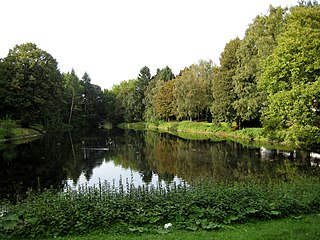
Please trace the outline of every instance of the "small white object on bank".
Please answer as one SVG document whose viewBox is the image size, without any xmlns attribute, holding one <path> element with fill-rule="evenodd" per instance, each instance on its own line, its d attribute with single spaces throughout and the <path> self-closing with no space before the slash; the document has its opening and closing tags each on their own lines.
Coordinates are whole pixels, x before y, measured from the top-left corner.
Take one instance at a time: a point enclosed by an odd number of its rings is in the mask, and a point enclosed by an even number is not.
<svg viewBox="0 0 320 240">
<path fill-rule="evenodd" d="M 168 229 L 172 227 L 172 224 L 170 223 L 168 223 L 164 225 L 164 229 Z"/>
</svg>

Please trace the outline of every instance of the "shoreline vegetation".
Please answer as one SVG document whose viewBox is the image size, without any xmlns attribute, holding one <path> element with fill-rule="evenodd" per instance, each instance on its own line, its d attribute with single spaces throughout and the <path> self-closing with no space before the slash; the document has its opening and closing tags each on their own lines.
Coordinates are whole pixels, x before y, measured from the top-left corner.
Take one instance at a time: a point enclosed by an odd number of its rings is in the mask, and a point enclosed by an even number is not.
<svg viewBox="0 0 320 240">
<path fill-rule="evenodd" d="M 146 65 L 141 69 L 137 78 L 123 81 L 109 90 L 94 84 L 86 71 L 80 79 L 74 69 L 66 73 L 60 72 L 57 60 L 49 53 L 41 49 L 34 43 L 17 44 L 0 62 L 0 139 L 7 141 L 28 141 L 30 137 L 40 136 L 46 130 L 63 128 L 63 124 L 77 128 L 97 127 L 105 121 L 113 124 L 121 122 L 138 122 L 119 124 L 121 128 L 140 130 L 151 130 L 173 134 L 184 138 L 201 140 L 210 139 L 217 141 L 229 139 L 250 144 L 262 144 L 266 147 L 281 148 L 320 148 L 320 84 L 319 67 L 320 9 L 318 1 L 301 1 L 295 6 L 284 8 L 270 6 L 267 14 L 258 16 L 249 24 L 244 37 L 232 39 L 225 45 L 218 66 L 210 60 L 202 60 L 184 68 L 175 76 L 168 66 L 158 70 L 154 76 Z M 279 220 L 287 217 L 298 218 L 305 214 L 316 214 L 310 221 L 319 225 L 320 201 L 320 180 L 317 172 L 313 177 L 305 178 L 299 175 L 287 181 L 272 179 L 264 182 L 260 179 L 247 179 L 241 182 L 219 184 L 208 180 L 200 184 L 188 183 L 188 188 L 184 185 L 135 187 L 128 183 L 117 189 L 111 183 L 102 183 L 94 187 L 80 186 L 77 191 L 67 189 L 62 192 L 51 189 L 43 190 L 30 190 L 27 198 L 13 204 L 0 199 L 0 239 L 45 239 L 92 234 L 99 231 L 111 235 L 122 235 L 160 234 L 164 240 L 171 231 L 187 231 L 193 233 L 204 233 L 204 238 L 212 238 L 209 234 L 218 230 L 249 223 L 259 224 L 266 220 Z M 300 239 L 319 239 L 319 228 L 315 227 L 306 233 L 306 222 L 300 229 L 304 236 Z M 239 126 L 263 126 L 263 128 L 245 128 L 238 131 L 236 124 L 198 122 L 194 120 L 223 121 L 236 121 Z M 269 229 L 268 237 L 279 230 L 274 227 Z M 194 121 L 165 121 L 173 119 L 189 119 Z M 170 223 L 174 226 L 167 231 L 163 226 Z"/>
<path fill-rule="evenodd" d="M 0 143 L 14 142 L 19 144 L 39 137 L 44 133 L 45 133 L 44 127 L 40 125 L 33 125 L 29 127 L 31 128 L 24 128 L 19 124 L 15 121 L 10 119 L 3 119 L 5 120 L 0 120 Z"/>
<path fill-rule="evenodd" d="M 115 187 L 114 183 L 103 182 L 91 187 L 83 185 L 76 190 L 67 188 L 64 192 L 59 192 L 53 189 L 48 189 L 41 192 L 37 190 L 30 190 L 26 199 L 13 205 L 9 203 L 1 202 L 0 207 L 0 238 L 11 239 L 49 239 L 54 238 L 77 239 L 81 236 L 98 233 L 112 236 L 117 235 L 138 237 L 136 236 L 163 235 L 158 239 L 164 239 L 171 234 L 181 231 L 188 232 L 192 235 L 198 234 L 210 236 L 214 232 L 218 232 L 237 228 L 247 224 L 253 224 L 258 226 L 269 220 L 278 221 L 289 217 L 299 221 L 303 219 L 302 214 L 310 217 L 310 223 L 314 226 L 310 229 L 314 240 L 319 232 L 318 228 L 320 208 L 320 188 L 319 179 L 310 177 L 305 179 L 299 178 L 285 182 L 273 180 L 266 181 L 254 179 L 247 179 L 240 182 L 228 183 L 216 183 L 208 180 L 186 184 L 176 184 L 135 186 L 127 180 L 123 182 L 119 180 L 119 187 Z M 304 235 L 308 233 L 307 222 L 299 226 Z M 166 230 L 164 226 L 170 223 L 172 227 Z"/>
<path fill-rule="evenodd" d="M 0 136 L 0 143 L 3 142 L 15 142 L 22 143 L 29 140 L 35 139 L 41 136 L 43 134 L 38 131 L 34 129 L 18 128 L 16 128 L 14 136 L 9 138 L 5 138 L 2 136 Z"/>
<path fill-rule="evenodd" d="M 273 141 L 268 138 L 266 132 L 264 128 L 246 128 L 238 130 L 235 125 L 226 123 L 216 123 L 202 122 L 182 121 L 181 122 L 175 121 L 167 122 L 161 121 L 157 123 L 140 122 L 132 123 L 122 123 L 116 126 L 123 129 L 140 130 L 142 131 L 147 130 L 165 132 L 183 138 L 191 140 L 206 140 L 210 139 L 214 141 L 230 140 L 242 143 L 249 143 L 253 145 L 273 148 L 286 149 L 295 149 L 303 147 L 301 146 L 295 145 L 282 142 Z"/>
</svg>

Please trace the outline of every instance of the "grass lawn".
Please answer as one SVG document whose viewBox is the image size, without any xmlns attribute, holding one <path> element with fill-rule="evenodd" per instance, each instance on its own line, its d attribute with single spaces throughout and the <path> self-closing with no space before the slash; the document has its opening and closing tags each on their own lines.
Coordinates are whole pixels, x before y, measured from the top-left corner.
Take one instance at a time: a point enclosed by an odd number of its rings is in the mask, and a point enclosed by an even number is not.
<svg viewBox="0 0 320 240">
<path fill-rule="evenodd" d="M 157 240 L 177 240 L 212 239 L 217 240 L 222 239 L 253 240 L 272 240 L 270 239 L 279 240 L 290 240 L 288 239 L 303 240 L 313 240 L 320 239 L 320 214 L 315 214 L 311 215 L 308 215 L 269 221 L 250 223 L 229 226 L 224 229 L 217 231 L 199 231 L 195 232 L 187 231 L 176 231 L 173 229 L 168 233 L 163 234 L 153 233 L 154 234 L 149 233 L 122 235 L 114 235 L 101 233 L 89 234 L 85 236 L 80 236 L 57 238 L 54 239 L 67 240 L 102 240 L 106 239 L 121 240 L 146 240 L 150 239 Z"/>
<path fill-rule="evenodd" d="M 0 142 L 5 140 L 5 138 L 8 138 L 13 140 L 18 143 L 19 143 L 19 140 L 25 139 L 39 136 L 43 130 L 44 129 L 40 126 L 32 126 L 32 128 L 23 128 L 19 126 L 15 125 L 13 127 L 8 130 L 7 131 L 0 127 Z M 9 135 L 8 133 L 9 130 Z"/>
</svg>

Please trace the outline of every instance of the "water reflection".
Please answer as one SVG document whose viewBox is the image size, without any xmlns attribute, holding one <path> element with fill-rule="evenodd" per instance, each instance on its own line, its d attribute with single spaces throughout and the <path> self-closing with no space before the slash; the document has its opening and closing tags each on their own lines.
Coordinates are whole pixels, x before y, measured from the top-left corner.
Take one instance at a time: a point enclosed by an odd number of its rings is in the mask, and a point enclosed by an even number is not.
<svg viewBox="0 0 320 240">
<path fill-rule="evenodd" d="M 73 186 L 84 183 L 92 185 L 105 180 L 118 182 L 120 176 L 124 179 L 128 179 L 136 185 L 161 181 L 168 183 L 175 181 L 185 181 L 189 182 L 198 179 L 209 178 L 218 182 L 237 181 L 247 177 L 255 177 L 271 179 L 291 179 L 301 175 L 314 175 L 319 176 L 320 168 L 320 154 L 315 152 L 297 151 L 288 152 L 263 147 L 259 148 L 239 144 L 231 141 L 193 140 L 187 140 L 167 134 L 152 132 L 139 132 L 118 130 L 110 132 L 94 131 L 48 135 L 39 140 L 21 145 L 10 145 L 4 144 L 0 146 L 0 198 L 8 197 L 17 199 L 26 192 L 27 188 L 47 188 L 51 186 L 62 190 L 66 185 Z"/>
</svg>

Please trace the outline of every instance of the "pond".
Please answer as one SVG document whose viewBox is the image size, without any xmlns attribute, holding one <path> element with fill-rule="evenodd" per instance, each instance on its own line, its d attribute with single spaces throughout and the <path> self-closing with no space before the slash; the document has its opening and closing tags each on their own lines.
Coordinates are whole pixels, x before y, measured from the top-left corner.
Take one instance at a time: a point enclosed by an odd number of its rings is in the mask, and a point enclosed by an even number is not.
<svg viewBox="0 0 320 240">
<path fill-rule="evenodd" d="M 314 175 L 319 176 L 320 170 L 320 154 L 316 152 L 300 151 L 284 151 L 223 140 L 188 140 L 164 133 L 122 130 L 118 129 L 110 131 L 104 131 L 92 130 L 84 132 L 74 132 L 45 135 L 40 139 L 27 143 L 18 145 L 10 144 L 0 144 L 0 198 L 18 199 L 24 196 L 28 189 L 47 188 L 52 187 L 63 190 L 68 186 L 74 188 L 80 184 L 94 185 L 106 181 L 115 185 L 127 181 L 136 185 L 181 182 L 190 182 L 194 180 L 210 179 L 216 182 L 223 182 L 238 181 L 250 177 L 256 178 L 288 180 L 303 175 Z"/>
</svg>

